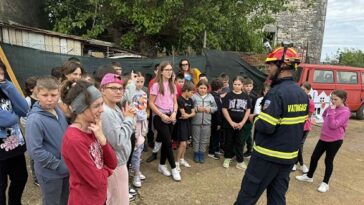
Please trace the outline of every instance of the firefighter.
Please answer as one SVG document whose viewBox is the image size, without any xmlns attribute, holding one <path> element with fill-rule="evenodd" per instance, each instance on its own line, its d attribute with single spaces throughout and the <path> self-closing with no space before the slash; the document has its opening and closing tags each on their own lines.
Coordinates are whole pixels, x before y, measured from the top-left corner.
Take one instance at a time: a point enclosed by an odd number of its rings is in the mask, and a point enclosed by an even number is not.
<svg viewBox="0 0 364 205">
<path fill-rule="evenodd" d="M 268 77 L 271 82 L 272 88 L 263 100 L 262 105 L 262 110 L 255 120 L 255 141 L 253 147 L 253 153 L 243 179 L 236 203 L 234 204 L 239 205 L 256 204 L 262 193 L 267 189 L 267 204 L 286 204 L 285 195 L 288 189 L 290 172 L 297 159 L 298 151 L 303 133 L 303 127 L 308 115 L 308 105 L 309 101 L 308 97 L 298 85 L 294 82 L 292 73 L 300 62 L 297 52 L 287 44 L 282 47 L 278 47 L 269 54 L 266 60 L 268 67 Z"/>
</svg>

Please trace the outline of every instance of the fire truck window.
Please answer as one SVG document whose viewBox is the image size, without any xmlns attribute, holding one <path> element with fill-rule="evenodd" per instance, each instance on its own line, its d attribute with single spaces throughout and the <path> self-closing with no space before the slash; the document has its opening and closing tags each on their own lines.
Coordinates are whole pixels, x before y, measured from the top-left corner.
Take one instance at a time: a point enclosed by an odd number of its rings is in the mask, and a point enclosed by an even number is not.
<svg viewBox="0 0 364 205">
<path fill-rule="evenodd" d="M 337 79 L 337 83 L 346 84 L 357 84 L 358 82 L 358 77 L 356 72 L 339 71 L 336 74 Z"/>
<path fill-rule="evenodd" d="M 364 71 L 362 74 L 362 84 L 364 84 Z"/>
<path fill-rule="evenodd" d="M 318 83 L 332 83 L 334 82 L 333 75 L 333 71 L 323 70 L 316 70 L 314 71 L 313 82 Z"/>
</svg>

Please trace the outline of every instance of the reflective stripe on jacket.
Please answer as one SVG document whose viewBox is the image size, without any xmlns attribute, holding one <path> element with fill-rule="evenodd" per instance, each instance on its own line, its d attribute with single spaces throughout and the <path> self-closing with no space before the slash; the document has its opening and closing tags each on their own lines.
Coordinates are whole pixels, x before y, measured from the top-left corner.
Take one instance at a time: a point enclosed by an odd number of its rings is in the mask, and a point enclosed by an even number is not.
<svg viewBox="0 0 364 205">
<path fill-rule="evenodd" d="M 265 159 L 271 161 L 284 164 L 291 164 L 295 163 L 298 155 L 298 151 L 303 134 L 303 127 L 308 115 L 308 111 L 309 101 L 308 97 L 302 89 L 294 82 L 292 78 L 283 78 L 276 82 L 263 100 L 262 107 L 262 111 L 255 120 L 255 143 L 253 147 L 254 151 L 254 155 Z"/>
</svg>

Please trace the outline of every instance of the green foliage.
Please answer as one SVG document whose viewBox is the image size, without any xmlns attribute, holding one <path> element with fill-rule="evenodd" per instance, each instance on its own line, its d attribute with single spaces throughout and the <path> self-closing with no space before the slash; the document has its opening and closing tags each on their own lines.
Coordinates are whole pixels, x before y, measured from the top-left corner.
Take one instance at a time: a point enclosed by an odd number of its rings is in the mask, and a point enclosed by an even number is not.
<svg viewBox="0 0 364 205">
<path fill-rule="evenodd" d="M 351 49 L 346 48 L 345 50 L 338 49 L 335 56 L 331 58 L 327 57 L 326 58 L 324 63 L 335 65 L 341 65 L 357 67 L 364 67 L 364 53 L 362 50 L 356 49 L 351 48 Z"/>
<path fill-rule="evenodd" d="M 340 65 L 354 66 L 357 67 L 364 67 L 364 52 L 360 50 L 354 49 L 345 49 L 342 51 L 339 50 L 337 51 L 338 55 L 338 61 Z"/>
<path fill-rule="evenodd" d="M 287 0 L 264 0 L 260 1 L 252 0 L 205 0 L 199 1 L 191 0 L 82 0 L 46 0 L 46 11 L 49 15 L 49 22 L 55 31 L 82 36 L 86 38 L 97 38 L 116 42 L 125 48 L 143 52 L 146 50 L 155 52 L 165 49 L 169 52 L 173 50 L 184 53 L 189 47 L 201 53 L 203 45 L 204 32 L 207 32 L 207 48 L 216 49 L 256 52 L 262 50 L 263 29 L 264 25 L 274 22 L 271 15 L 285 9 Z"/>
</svg>

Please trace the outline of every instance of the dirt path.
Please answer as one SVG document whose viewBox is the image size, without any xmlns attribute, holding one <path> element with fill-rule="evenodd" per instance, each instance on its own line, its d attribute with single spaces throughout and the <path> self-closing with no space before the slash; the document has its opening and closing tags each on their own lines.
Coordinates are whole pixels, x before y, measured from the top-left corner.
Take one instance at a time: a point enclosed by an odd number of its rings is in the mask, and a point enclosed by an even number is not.
<svg viewBox="0 0 364 205">
<path fill-rule="evenodd" d="M 139 192 L 137 200 L 131 204 L 145 205 L 190 204 L 228 205 L 233 204 L 239 191 L 241 182 L 244 172 L 232 166 L 228 170 L 222 167 L 223 159 L 215 160 L 208 158 L 205 164 L 196 164 L 192 162 L 192 150 L 189 148 L 187 157 L 193 168 L 182 168 L 182 182 L 177 183 L 170 178 L 164 176 L 157 172 L 157 168 L 158 160 L 148 164 L 143 161 L 142 170 L 144 174 L 147 178 Z M 349 126 L 344 143 L 337 156 L 334 166 L 334 171 L 330 183 L 330 191 L 324 194 L 320 193 L 316 190 L 321 182 L 324 172 L 324 158 L 321 159 L 314 177 L 314 183 L 303 183 L 295 180 L 295 176 L 301 174 L 297 171 L 291 174 L 290 186 L 287 195 L 287 204 L 301 205 L 312 204 L 328 205 L 345 204 L 356 205 L 364 204 L 364 121 L 350 120 Z M 23 198 L 24 205 L 40 205 L 40 197 L 39 188 L 32 184 L 30 177 Z M 306 141 L 304 149 L 304 159 L 307 164 L 318 139 L 320 127 L 314 127 Z M 266 204 L 265 194 L 264 193 L 257 204 Z M 143 153 L 143 159 L 146 159 L 150 153 Z"/>
</svg>

